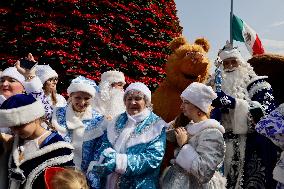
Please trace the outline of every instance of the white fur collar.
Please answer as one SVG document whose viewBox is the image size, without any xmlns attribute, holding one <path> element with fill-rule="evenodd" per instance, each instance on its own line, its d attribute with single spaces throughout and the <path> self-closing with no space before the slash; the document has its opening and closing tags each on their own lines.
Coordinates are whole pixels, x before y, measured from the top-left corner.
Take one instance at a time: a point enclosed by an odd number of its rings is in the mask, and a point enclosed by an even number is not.
<svg viewBox="0 0 284 189">
<path fill-rule="evenodd" d="M 143 121 L 144 119 L 150 115 L 150 111 L 147 107 L 146 109 L 139 113 L 135 115 L 131 115 L 133 116 L 129 115 L 126 111 L 128 119 L 130 122 L 130 120 L 136 123 Z"/>
<path fill-rule="evenodd" d="M 19 136 L 17 135 L 16 135 L 14 140 L 12 153 L 12 157 L 16 166 L 17 167 L 18 167 L 25 162 L 35 158 L 43 155 L 52 151 L 62 148 L 68 148 L 72 150 L 74 150 L 74 148 L 70 143 L 63 141 L 59 141 L 55 143 L 51 144 L 48 145 L 41 148 L 34 152 L 34 154 L 23 160 L 24 161 L 19 162 L 19 152 L 17 147 L 18 147 L 19 140 Z M 12 161 L 12 159 L 9 160 Z"/>
<path fill-rule="evenodd" d="M 130 138 L 127 144 L 126 143 L 126 148 L 130 148 L 130 147 L 138 144 L 145 143 L 149 142 L 159 135 L 161 134 L 163 128 L 167 126 L 167 124 L 162 120 L 157 121 L 159 122 L 153 123 L 145 132 L 140 135 L 136 137 Z M 116 122 L 119 116 L 112 120 L 108 122 L 107 129 L 107 135 L 109 142 L 113 145 L 115 145 L 117 138 L 117 137 L 123 133 L 116 133 L 115 126 L 116 126 Z M 151 112 L 148 108 L 142 112 L 134 116 L 131 116 L 127 114 L 128 118 L 128 120 L 125 127 L 123 128 L 129 127 L 129 124 L 133 124 L 136 126 L 137 123 L 144 120 Z M 129 136 L 123 136 L 128 138 L 131 136 L 127 135 Z"/>
<path fill-rule="evenodd" d="M 190 135 L 194 135 L 198 133 L 199 132 L 203 131 L 205 129 L 210 128 L 214 128 L 218 129 L 221 133 L 225 133 L 225 130 L 223 126 L 217 121 L 213 119 L 209 119 L 196 123 L 191 124 L 193 123 L 191 123 L 186 126 L 187 130 Z"/>
<path fill-rule="evenodd" d="M 66 124 L 68 128 L 72 130 L 80 127 L 84 127 L 84 125 L 81 120 L 91 119 L 92 117 L 92 108 L 91 106 L 87 107 L 86 111 L 83 113 L 82 118 L 79 118 L 76 114 L 76 113 L 73 109 L 71 105 L 68 105 L 66 109 Z"/>
</svg>

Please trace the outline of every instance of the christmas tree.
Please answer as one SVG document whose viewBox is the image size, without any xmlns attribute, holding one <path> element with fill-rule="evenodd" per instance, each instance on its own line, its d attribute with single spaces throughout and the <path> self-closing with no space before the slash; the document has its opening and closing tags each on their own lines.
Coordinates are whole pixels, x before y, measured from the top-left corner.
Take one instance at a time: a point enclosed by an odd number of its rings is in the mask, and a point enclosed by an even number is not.
<svg viewBox="0 0 284 189">
<path fill-rule="evenodd" d="M 148 85 L 152 90 L 156 88 L 159 82 L 161 82 L 165 76 L 164 68 L 167 56 L 170 52 L 167 46 L 169 42 L 175 37 L 180 35 L 182 29 L 177 18 L 174 0 L 155 0 L 151 1 L 143 0 L 122 0 L 118 1 L 106 0 L 9 0 L 0 2 L 0 18 L 1 22 L 0 29 L 0 56 L 1 70 L 13 64 L 18 59 L 26 55 L 29 51 L 38 59 L 40 64 L 48 64 L 60 74 L 61 88 L 66 89 L 71 79 L 76 75 L 83 75 L 98 82 L 102 73 L 108 70 L 112 70 L 116 69 L 125 73 L 127 82 L 140 81 Z"/>
</svg>

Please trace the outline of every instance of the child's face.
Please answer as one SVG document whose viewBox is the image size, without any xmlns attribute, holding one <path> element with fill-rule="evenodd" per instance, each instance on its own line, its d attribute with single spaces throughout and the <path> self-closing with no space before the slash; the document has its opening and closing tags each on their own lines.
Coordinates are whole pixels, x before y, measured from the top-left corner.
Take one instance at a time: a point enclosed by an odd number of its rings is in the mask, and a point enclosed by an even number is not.
<svg viewBox="0 0 284 189">
<path fill-rule="evenodd" d="M 21 138 L 24 139 L 32 139 L 31 137 L 33 136 L 37 127 L 37 125 L 36 121 L 32 121 L 32 122 L 25 124 L 19 126 L 11 127 L 11 130 Z"/>
</svg>

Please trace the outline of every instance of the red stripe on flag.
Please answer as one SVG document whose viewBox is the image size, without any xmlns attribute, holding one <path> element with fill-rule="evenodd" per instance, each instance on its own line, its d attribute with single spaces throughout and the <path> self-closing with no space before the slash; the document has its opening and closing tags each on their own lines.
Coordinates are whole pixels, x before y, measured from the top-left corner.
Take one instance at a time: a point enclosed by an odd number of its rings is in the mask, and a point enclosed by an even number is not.
<svg viewBox="0 0 284 189">
<path fill-rule="evenodd" d="M 262 54 L 264 53 L 264 49 L 260 40 L 257 34 L 256 35 L 256 39 L 254 43 L 252 48 L 253 52 L 253 55 Z"/>
</svg>

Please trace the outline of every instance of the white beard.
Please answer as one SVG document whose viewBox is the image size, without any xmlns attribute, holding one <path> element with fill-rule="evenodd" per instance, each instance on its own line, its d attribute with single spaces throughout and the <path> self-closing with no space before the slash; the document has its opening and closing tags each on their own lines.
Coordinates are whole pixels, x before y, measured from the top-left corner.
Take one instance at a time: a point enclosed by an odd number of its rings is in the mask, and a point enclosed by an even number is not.
<svg viewBox="0 0 284 189">
<path fill-rule="evenodd" d="M 95 97 L 95 101 L 93 105 L 94 109 L 99 113 L 106 116 L 111 116 L 112 118 L 122 113 L 126 110 L 123 99 L 124 93 L 124 91 L 119 89 L 111 88 L 109 92 L 109 97 L 111 97 L 107 100 L 103 100 L 99 94 Z"/>
<path fill-rule="evenodd" d="M 231 96 L 235 98 L 243 99 L 247 100 L 249 98 L 247 90 L 247 85 L 250 80 L 249 74 L 246 71 L 246 69 L 240 66 L 241 67 L 236 68 L 235 71 L 223 73 L 222 89 L 226 94 Z"/>
</svg>

